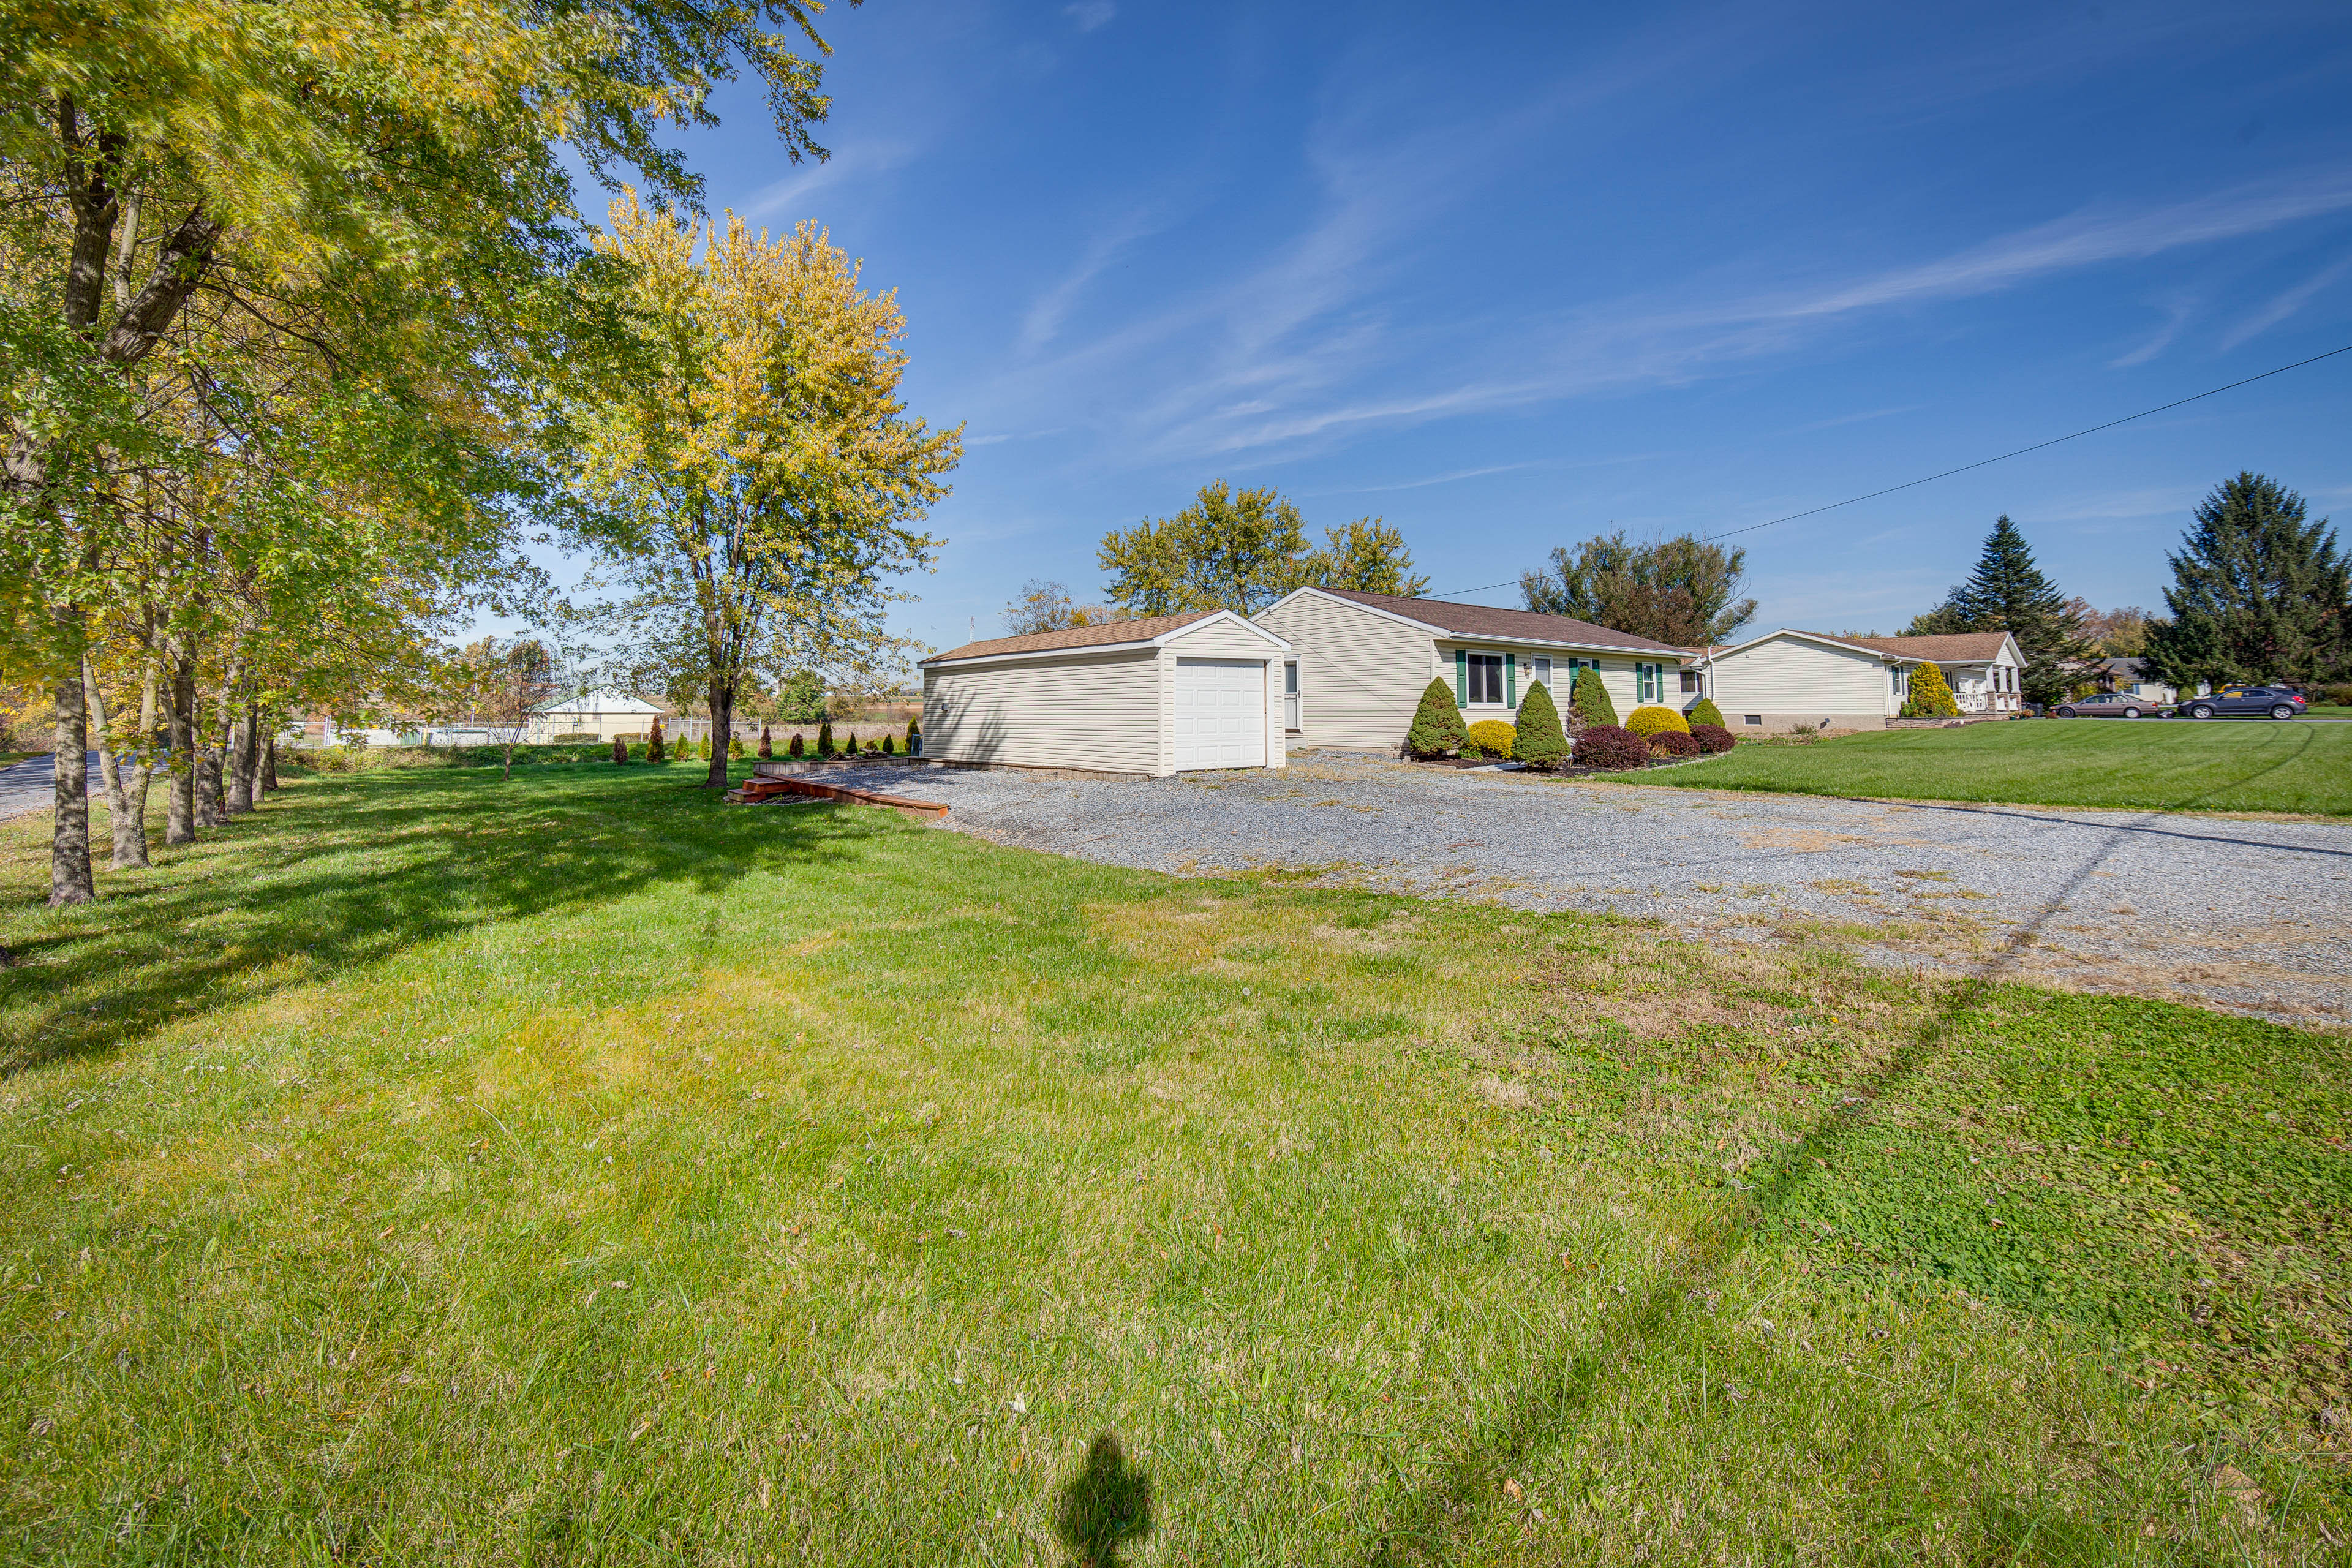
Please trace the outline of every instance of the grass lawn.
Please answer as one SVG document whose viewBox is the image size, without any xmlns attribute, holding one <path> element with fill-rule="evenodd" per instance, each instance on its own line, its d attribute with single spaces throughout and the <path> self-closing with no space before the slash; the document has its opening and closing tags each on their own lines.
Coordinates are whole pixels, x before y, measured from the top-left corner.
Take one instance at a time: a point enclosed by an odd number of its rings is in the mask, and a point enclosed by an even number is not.
<svg viewBox="0 0 2352 1568">
<path fill-rule="evenodd" d="M 1244 881 L 1189 881 L 1016 851 L 854 806 L 720 807 L 674 770 L 590 765 L 317 775 L 146 875 L 101 874 L 102 903 L 48 913 L 39 818 L 0 826 L 0 1560 L 9 1563 L 1102 1563 L 1148 1510 L 1130 1563 L 2318 1563 L 2350 1541 L 2352 1044 L 2162 1004 L 1895 977 L 1852 963 L 1838 932 L 1795 930 L 1769 952 L 1704 951 L 1642 924 Z"/>
<path fill-rule="evenodd" d="M 1701 762 L 1643 774 L 1641 784 L 1898 798 L 1998 802 L 2080 807 L 2352 815 L 2352 726 L 2260 721 L 2173 721 L 2071 720 L 1978 724 L 1958 729 L 1885 731 L 1792 745 L 1748 745 Z"/>
</svg>

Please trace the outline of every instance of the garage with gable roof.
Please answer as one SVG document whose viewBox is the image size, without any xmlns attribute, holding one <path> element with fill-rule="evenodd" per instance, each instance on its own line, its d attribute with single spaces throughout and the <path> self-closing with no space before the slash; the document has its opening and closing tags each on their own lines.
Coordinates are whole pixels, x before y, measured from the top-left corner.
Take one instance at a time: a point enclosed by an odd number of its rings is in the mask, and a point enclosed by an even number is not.
<svg viewBox="0 0 2352 1568">
<path fill-rule="evenodd" d="M 954 763 L 1161 776 L 1180 772 L 1238 768 L 1281 768 L 1286 761 L 1280 683 L 1288 644 L 1276 634 L 1228 611 L 1201 611 L 973 642 L 923 660 L 923 758 Z"/>
</svg>

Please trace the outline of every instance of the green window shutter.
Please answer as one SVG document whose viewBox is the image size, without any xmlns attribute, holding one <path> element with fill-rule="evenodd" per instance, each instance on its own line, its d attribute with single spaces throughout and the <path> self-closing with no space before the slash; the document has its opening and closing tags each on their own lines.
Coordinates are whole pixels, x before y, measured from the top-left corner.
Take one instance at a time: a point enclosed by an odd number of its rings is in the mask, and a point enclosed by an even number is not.
<svg viewBox="0 0 2352 1568">
<path fill-rule="evenodd" d="M 1467 655 L 1465 649 L 1457 648 L 1454 658 L 1455 674 L 1454 680 L 1457 707 L 1467 708 Z"/>
<path fill-rule="evenodd" d="M 1516 709 L 1517 704 L 1516 659 L 1514 652 L 1507 650 L 1504 655 L 1504 671 L 1506 679 L 1506 705 Z"/>
</svg>

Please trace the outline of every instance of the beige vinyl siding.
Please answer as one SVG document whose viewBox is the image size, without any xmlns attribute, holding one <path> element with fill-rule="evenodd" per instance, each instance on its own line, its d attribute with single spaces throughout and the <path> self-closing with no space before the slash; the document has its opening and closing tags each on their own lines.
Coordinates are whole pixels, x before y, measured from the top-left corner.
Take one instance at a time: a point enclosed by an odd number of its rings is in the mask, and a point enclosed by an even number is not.
<svg viewBox="0 0 2352 1568">
<path fill-rule="evenodd" d="M 1517 695 L 1524 700 L 1534 658 L 1540 657 L 1552 660 L 1551 689 L 1556 706 L 1565 707 L 1573 690 L 1569 660 L 1598 661 L 1600 675 L 1622 721 L 1641 703 L 1635 663 L 1651 661 L 1661 666 L 1660 695 L 1650 702 L 1679 711 L 1683 700 L 1676 683 L 1680 665 L 1672 655 L 1642 656 L 1576 653 L 1551 648 L 1535 648 L 1506 643 L 1447 640 L 1433 644 L 1432 671 L 1453 687 L 1455 677 L 1455 649 L 1478 653 L 1510 653 L 1516 662 Z M 1468 704 L 1463 710 L 1469 722 L 1496 718 L 1515 722 L 1516 710 L 1501 704 Z"/>
<path fill-rule="evenodd" d="M 1163 647 L 1158 684 L 1160 721 L 1159 771 L 1164 774 L 1175 772 L 1175 670 L 1178 658 L 1266 660 L 1265 710 L 1266 717 L 1265 756 L 1268 767 L 1286 766 L 1286 740 L 1282 722 L 1282 671 L 1286 654 L 1255 632 L 1229 621 L 1205 623 L 1198 629 L 1187 628 L 1169 639 Z"/>
<path fill-rule="evenodd" d="M 1294 739 L 1300 745 L 1390 749 L 1402 745 L 1422 694 L 1431 679 L 1429 635 L 1362 606 L 1309 595 L 1260 615 L 1256 622 L 1290 643 L 1300 669 L 1300 731 Z M 1275 723 L 1281 722 L 1277 662 Z"/>
<path fill-rule="evenodd" d="M 1162 650 L 1149 648 L 926 668 L 924 683 L 923 752 L 927 759 L 1154 774 L 1169 770 L 1161 755 L 1168 726 L 1162 714 Z"/>
<path fill-rule="evenodd" d="M 1765 716 L 1768 728 L 1783 718 L 1792 721 L 1828 719 L 1846 727 L 1882 727 L 1894 696 L 1886 661 L 1867 652 L 1832 647 L 1798 638 L 1780 636 L 1715 659 L 1709 683 L 1711 694 L 1735 731 L 1748 713 Z"/>
</svg>

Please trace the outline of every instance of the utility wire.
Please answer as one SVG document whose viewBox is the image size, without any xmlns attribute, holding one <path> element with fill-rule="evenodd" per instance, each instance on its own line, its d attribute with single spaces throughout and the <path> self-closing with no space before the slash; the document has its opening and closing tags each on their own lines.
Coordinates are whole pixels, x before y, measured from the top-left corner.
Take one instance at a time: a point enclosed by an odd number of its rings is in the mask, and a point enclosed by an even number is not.
<svg viewBox="0 0 2352 1568">
<path fill-rule="evenodd" d="M 1785 516 L 1706 537 L 1703 542 L 1709 542 L 1830 511 L 2018 457 L 2141 419 L 2341 354 L 2352 352 L 2352 343 L 2152 408 L 1919 479 Z M 1508 582 L 1448 592 L 1445 596 L 1517 585 L 1520 578 Z"/>
</svg>

